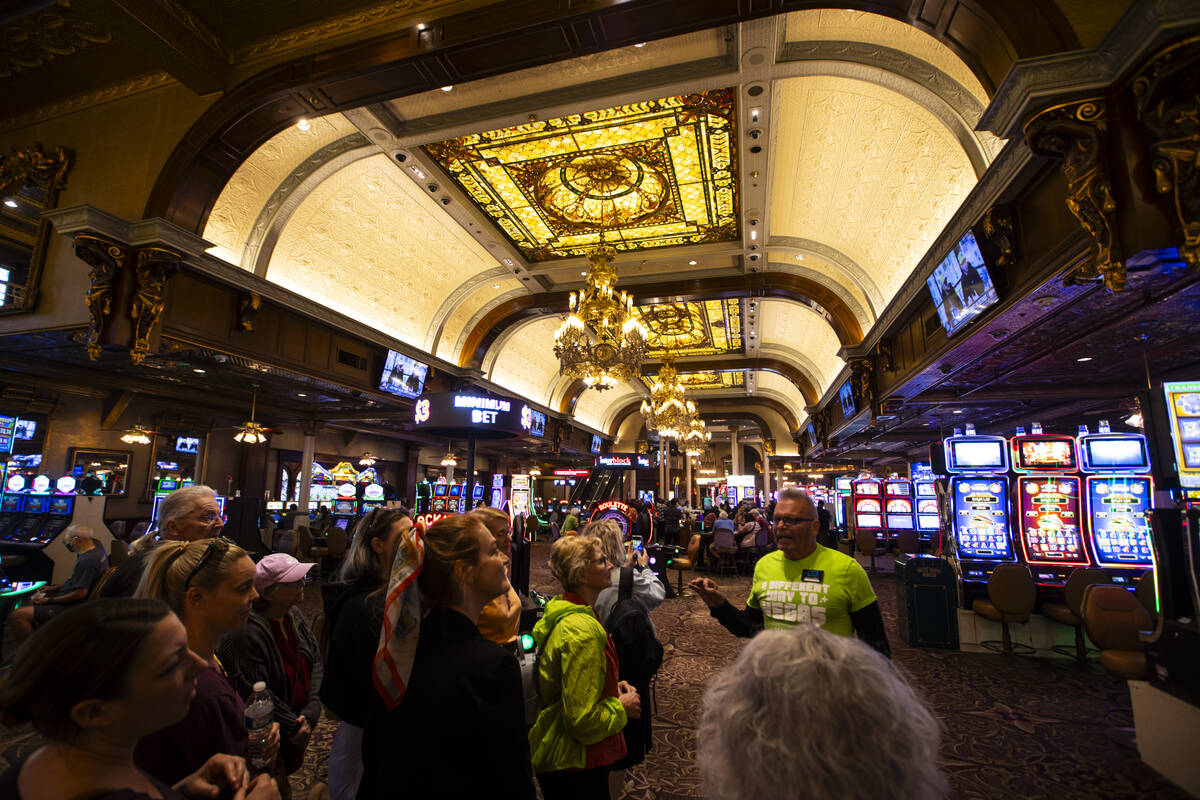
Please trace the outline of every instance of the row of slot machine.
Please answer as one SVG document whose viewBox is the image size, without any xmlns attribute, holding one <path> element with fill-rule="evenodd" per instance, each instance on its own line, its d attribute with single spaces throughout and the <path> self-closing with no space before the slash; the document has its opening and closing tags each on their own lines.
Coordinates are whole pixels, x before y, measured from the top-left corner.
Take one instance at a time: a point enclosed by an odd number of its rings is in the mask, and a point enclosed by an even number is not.
<svg viewBox="0 0 1200 800">
<path fill-rule="evenodd" d="M 834 486 L 839 499 L 835 504 L 838 528 L 844 526 L 846 513 L 852 514 L 855 529 L 871 531 L 881 539 L 895 540 L 903 532 L 916 530 L 919 540 L 929 542 L 940 528 L 936 491 L 932 476 L 912 480 L 892 475 L 888 478 L 839 478 Z M 845 509 L 847 504 L 843 498 L 849 501 L 849 513 Z"/>
<path fill-rule="evenodd" d="M 314 519 L 321 506 L 328 506 L 335 526 L 348 531 L 352 529 L 354 521 L 377 507 L 386 505 L 385 491 L 380 484 L 370 483 L 363 487 L 361 500 L 357 497 L 358 489 L 355 484 L 345 483 L 337 486 L 337 494 L 331 501 L 310 500 L 308 504 L 309 519 Z M 292 503 L 284 501 L 267 501 L 266 510 L 278 526 L 283 515 Z"/>
<path fill-rule="evenodd" d="M 1036 423 L 1028 434 L 1021 427 L 1013 437 L 975 435 L 973 426 L 943 441 L 944 468 L 951 476 L 945 489 L 944 512 L 952 545 L 948 553 L 956 560 L 963 583 L 983 583 L 998 563 L 1021 562 L 1029 565 L 1038 585 L 1062 586 L 1071 570 L 1084 566 L 1104 569 L 1116 583 L 1133 584 L 1153 563 L 1149 517 L 1154 492 L 1146 438 L 1140 434 L 1112 432 L 1103 422 L 1095 435 L 1082 428 L 1078 436 L 1044 433 Z"/>
<path fill-rule="evenodd" d="M 0 493 L 0 555 L 21 556 L 20 563 L 5 567 L 9 579 L 17 581 L 45 581 L 60 583 L 67 579 L 74 567 L 75 557 L 65 546 L 61 534 L 72 523 L 86 524 L 92 527 L 96 541 L 109 550 L 111 546 L 111 535 L 103 521 L 106 497 L 77 495 L 77 479 L 69 475 L 54 479 L 47 475 L 38 475 L 28 482 L 18 473 L 7 477 Z"/>
</svg>

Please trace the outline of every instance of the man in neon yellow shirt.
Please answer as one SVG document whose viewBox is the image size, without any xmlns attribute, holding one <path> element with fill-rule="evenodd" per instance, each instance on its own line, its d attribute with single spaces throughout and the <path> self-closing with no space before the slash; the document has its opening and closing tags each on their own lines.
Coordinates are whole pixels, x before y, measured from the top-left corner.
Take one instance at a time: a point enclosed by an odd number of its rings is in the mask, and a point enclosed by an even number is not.
<svg viewBox="0 0 1200 800">
<path fill-rule="evenodd" d="M 782 491 L 774 513 L 775 533 L 779 549 L 764 556 L 757 563 L 745 611 L 731 606 L 711 577 L 696 578 L 689 584 L 707 605 L 713 617 L 736 636 L 751 637 L 764 628 L 787 628 L 806 623 L 816 625 L 839 635 L 856 636 L 883 654 L 891 656 L 877 599 L 865 571 L 852 557 L 818 544 L 819 518 L 811 498 L 801 490 L 789 489 Z"/>
</svg>

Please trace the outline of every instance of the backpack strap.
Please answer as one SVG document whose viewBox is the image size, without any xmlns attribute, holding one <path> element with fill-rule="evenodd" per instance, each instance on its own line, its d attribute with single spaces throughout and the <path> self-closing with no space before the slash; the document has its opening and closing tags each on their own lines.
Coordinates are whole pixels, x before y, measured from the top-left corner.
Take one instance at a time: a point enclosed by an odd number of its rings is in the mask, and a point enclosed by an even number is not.
<svg viewBox="0 0 1200 800">
<path fill-rule="evenodd" d="M 619 587 L 618 602 L 632 598 L 633 589 L 634 571 L 633 566 L 626 566 L 621 568 Z"/>
</svg>

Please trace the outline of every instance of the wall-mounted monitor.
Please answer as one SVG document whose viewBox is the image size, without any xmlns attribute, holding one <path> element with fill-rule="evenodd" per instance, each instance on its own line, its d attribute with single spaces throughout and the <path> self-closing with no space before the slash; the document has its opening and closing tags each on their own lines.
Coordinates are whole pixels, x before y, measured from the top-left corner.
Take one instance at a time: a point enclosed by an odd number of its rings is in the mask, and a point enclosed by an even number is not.
<svg viewBox="0 0 1200 800">
<path fill-rule="evenodd" d="M 389 350 L 380 381 L 380 389 L 391 394 L 414 399 L 421 395 L 427 375 L 428 366 L 398 352 Z"/>
<path fill-rule="evenodd" d="M 543 437 L 545 433 L 546 415 L 525 405 L 520 409 L 520 421 L 521 427 L 533 436 Z"/>
<path fill-rule="evenodd" d="M 197 454 L 200 441 L 198 437 L 186 436 L 176 436 L 175 452 L 184 453 Z"/>
<path fill-rule="evenodd" d="M 24 469 L 33 469 L 41 466 L 43 458 L 42 454 L 13 454 L 7 458 L 9 464 L 15 464 L 17 468 Z"/>
<path fill-rule="evenodd" d="M 949 337 L 967 325 L 1000 299 L 973 232 L 969 230 L 959 241 L 928 278 L 927 283 L 942 325 Z"/>
<path fill-rule="evenodd" d="M 14 433 L 14 439 L 28 441 L 33 439 L 36 433 L 38 423 L 34 420 L 18 418 L 15 422 Z"/>
<path fill-rule="evenodd" d="M 591 441 L 590 449 L 592 453 L 597 454 L 601 453 L 602 441 L 600 435 L 593 435 Z"/>
<path fill-rule="evenodd" d="M 839 390 L 839 398 L 844 419 L 849 420 L 854 414 L 856 409 L 856 405 L 851 384 L 848 381 L 843 384 Z"/>
</svg>

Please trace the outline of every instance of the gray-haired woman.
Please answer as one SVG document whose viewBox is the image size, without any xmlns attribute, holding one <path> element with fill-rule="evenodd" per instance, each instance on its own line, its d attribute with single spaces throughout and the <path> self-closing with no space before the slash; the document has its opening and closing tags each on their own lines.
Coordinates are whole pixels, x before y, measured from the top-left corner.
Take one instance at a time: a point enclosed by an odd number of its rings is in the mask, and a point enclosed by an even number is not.
<svg viewBox="0 0 1200 800">
<path fill-rule="evenodd" d="M 935 717 L 887 659 L 862 642 L 807 625 L 785 630 L 766 630 L 752 639 L 735 662 L 708 681 L 698 735 L 697 763 L 703 778 L 706 796 L 732 800 L 823 798 L 827 800 L 872 800 L 883 797 L 929 800 L 946 796 L 946 780 L 937 767 L 940 727 Z"/>
</svg>

